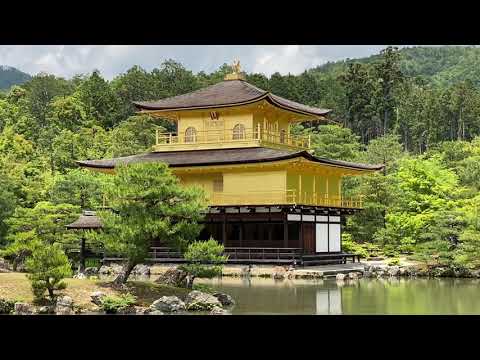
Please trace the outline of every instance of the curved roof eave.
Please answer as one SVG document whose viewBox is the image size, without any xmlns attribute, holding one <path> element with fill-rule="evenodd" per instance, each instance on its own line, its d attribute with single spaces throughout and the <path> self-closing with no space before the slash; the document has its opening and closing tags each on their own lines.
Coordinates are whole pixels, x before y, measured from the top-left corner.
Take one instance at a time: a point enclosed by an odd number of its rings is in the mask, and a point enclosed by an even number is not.
<svg viewBox="0 0 480 360">
<path fill-rule="evenodd" d="M 160 108 L 152 106 L 146 105 L 142 105 L 141 102 L 133 102 L 137 109 L 140 109 L 140 113 L 156 113 L 178 111 L 183 111 L 198 110 L 207 109 L 222 108 L 246 105 L 258 102 L 267 98 L 271 104 L 281 109 L 300 114 L 310 116 L 317 117 L 322 117 L 328 114 L 333 110 L 329 109 L 324 109 L 324 111 L 320 113 L 305 111 L 300 110 L 280 103 L 273 98 L 271 93 L 267 93 L 251 100 L 239 102 L 224 104 L 208 105 L 187 107 L 165 108 Z"/>
<path fill-rule="evenodd" d="M 308 151 L 304 150 L 270 158 L 218 161 L 191 163 L 186 163 L 168 164 L 172 168 L 193 167 L 212 166 L 233 165 L 274 162 L 302 157 L 313 162 L 325 165 L 361 171 L 375 171 L 383 169 L 383 165 L 372 165 L 355 163 L 338 160 L 334 160 L 316 157 L 311 154 Z M 128 163 L 128 160 L 135 160 L 136 155 L 114 159 L 110 159 L 110 162 L 104 163 L 96 162 L 96 160 L 76 161 L 79 166 L 90 168 L 103 169 L 114 169 L 117 164 L 115 160 L 119 163 L 123 162 Z M 149 159 L 142 162 L 162 161 L 162 160 Z"/>
</svg>

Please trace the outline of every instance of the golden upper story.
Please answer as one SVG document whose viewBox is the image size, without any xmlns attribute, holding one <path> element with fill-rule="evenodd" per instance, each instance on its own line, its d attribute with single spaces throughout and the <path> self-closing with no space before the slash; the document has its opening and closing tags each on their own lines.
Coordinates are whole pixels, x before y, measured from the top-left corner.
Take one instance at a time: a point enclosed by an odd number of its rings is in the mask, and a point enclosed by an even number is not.
<svg viewBox="0 0 480 360">
<path fill-rule="evenodd" d="M 224 148 L 239 148 L 264 146 L 286 148 L 294 150 L 310 148 L 310 138 L 306 136 L 294 136 L 290 130 L 292 124 L 308 120 L 325 120 L 325 116 L 330 110 L 311 107 L 282 98 L 246 82 L 237 62 L 234 66 L 235 72 L 226 76 L 224 81 L 190 93 L 153 102 L 139 102 L 135 103 L 140 112 L 172 121 L 176 127 L 176 133 L 165 133 L 157 132 L 153 151 L 177 151 Z"/>
<path fill-rule="evenodd" d="M 122 163 L 160 161 L 166 162 L 183 185 L 201 187 L 205 192 L 211 206 L 286 205 L 310 205 L 341 208 L 362 208 L 361 198 L 347 198 L 342 195 L 341 183 L 344 176 L 360 175 L 377 170 L 382 167 L 316 158 L 308 152 L 311 145 L 309 136 L 294 136 L 291 132 L 291 124 L 308 120 L 324 120 L 330 110 L 311 107 L 285 99 L 258 88 L 246 82 L 237 62 L 235 72 L 227 75 L 223 82 L 186 94 L 151 102 L 135 102 L 139 112 L 172 121 L 176 127 L 176 133 L 165 133 L 157 132 L 155 145 L 150 153 L 108 160 L 79 161 L 81 166 L 100 171 L 113 172 L 116 165 Z"/>
</svg>

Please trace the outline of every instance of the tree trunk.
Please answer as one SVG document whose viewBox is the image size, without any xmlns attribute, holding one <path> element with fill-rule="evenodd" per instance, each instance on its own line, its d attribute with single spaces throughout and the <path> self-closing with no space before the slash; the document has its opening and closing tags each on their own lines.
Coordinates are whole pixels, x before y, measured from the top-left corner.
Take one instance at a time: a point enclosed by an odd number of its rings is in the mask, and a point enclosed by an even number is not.
<svg viewBox="0 0 480 360">
<path fill-rule="evenodd" d="M 55 295 L 53 289 L 51 287 L 47 287 L 47 290 L 49 294 L 50 299 L 53 301 L 55 299 Z"/>
<path fill-rule="evenodd" d="M 126 283 L 132 271 L 136 264 L 133 261 L 129 260 L 123 265 L 122 271 L 121 273 L 117 275 L 113 282 L 114 285 L 118 286 L 122 285 Z"/>
<path fill-rule="evenodd" d="M 188 274 L 186 278 L 187 282 L 186 286 L 188 289 L 192 289 L 193 288 L 193 284 L 194 282 L 195 276 L 189 275 Z"/>
</svg>

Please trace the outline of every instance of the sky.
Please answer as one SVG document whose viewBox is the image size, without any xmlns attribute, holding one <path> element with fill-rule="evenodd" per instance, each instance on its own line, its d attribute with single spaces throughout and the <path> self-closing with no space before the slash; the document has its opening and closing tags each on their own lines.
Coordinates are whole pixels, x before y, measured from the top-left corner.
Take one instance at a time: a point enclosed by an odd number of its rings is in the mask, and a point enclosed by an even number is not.
<svg viewBox="0 0 480 360">
<path fill-rule="evenodd" d="M 80 74 L 89 73 L 96 69 L 100 71 L 104 77 L 110 80 L 119 74 L 124 72 L 133 66 L 138 65 L 148 71 L 159 66 L 164 60 L 172 59 L 181 63 L 188 69 L 196 73 L 200 71 L 212 72 L 225 63 L 231 64 L 236 59 L 240 60 L 243 71 L 249 72 L 262 73 L 268 76 L 276 72 L 283 74 L 299 74 L 305 70 L 329 62 L 349 58 L 357 58 L 376 54 L 388 45 L 252 45 L 124 45 L 18 45 L 6 46 L 0 45 L 0 65 L 11 66 L 33 75 L 42 72 L 50 73 L 67 78 Z"/>
</svg>

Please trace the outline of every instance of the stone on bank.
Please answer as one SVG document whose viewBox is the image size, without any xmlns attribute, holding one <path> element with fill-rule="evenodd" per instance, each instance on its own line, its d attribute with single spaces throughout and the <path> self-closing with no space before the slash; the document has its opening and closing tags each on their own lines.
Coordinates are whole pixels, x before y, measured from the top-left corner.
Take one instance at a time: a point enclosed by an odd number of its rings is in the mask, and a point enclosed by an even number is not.
<svg viewBox="0 0 480 360">
<path fill-rule="evenodd" d="M 195 290 L 192 290 L 187 296 L 185 301 L 186 309 L 190 311 L 211 311 L 215 307 L 222 307 L 221 301 L 214 296 L 210 294 Z"/>
</svg>

